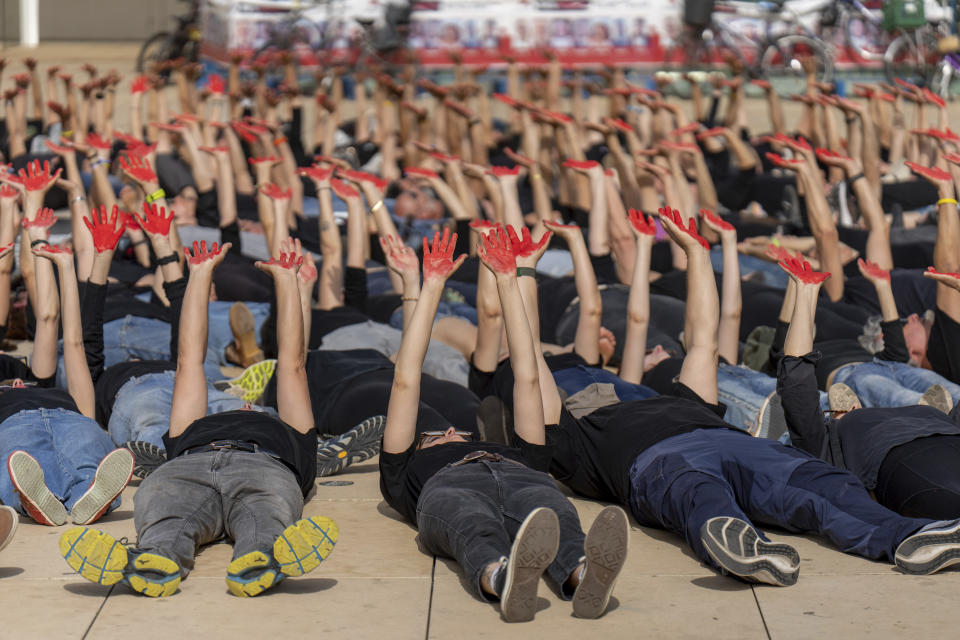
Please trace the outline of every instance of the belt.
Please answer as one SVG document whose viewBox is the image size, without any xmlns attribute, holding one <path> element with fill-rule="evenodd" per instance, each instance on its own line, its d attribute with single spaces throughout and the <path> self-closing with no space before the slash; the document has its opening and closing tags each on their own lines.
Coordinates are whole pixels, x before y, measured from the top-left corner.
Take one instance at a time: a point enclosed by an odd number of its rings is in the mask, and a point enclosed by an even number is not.
<svg viewBox="0 0 960 640">
<path fill-rule="evenodd" d="M 522 466 L 526 466 L 521 463 L 512 459 L 503 457 L 502 455 L 481 450 L 477 450 L 469 453 L 460 460 L 450 464 L 450 468 L 476 462 L 484 461 L 501 462 L 508 462 Z"/>
<path fill-rule="evenodd" d="M 261 447 L 255 443 L 245 441 L 227 440 L 218 440 L 207 444 L 189 448 L 179 455 L 185 455 L 215 451 L 233 450 L 256 453 L 263 453 L 277 458 L 276 454 Z"/>
</svg>

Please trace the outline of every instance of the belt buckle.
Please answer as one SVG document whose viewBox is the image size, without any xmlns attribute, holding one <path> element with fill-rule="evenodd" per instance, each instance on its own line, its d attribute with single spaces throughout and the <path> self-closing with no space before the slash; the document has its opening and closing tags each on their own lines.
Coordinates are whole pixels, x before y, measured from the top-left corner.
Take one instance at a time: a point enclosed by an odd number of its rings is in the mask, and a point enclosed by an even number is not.
<svg viewBox="0 0 960 640">
<path fill-rule="evenodd" d="M 480 460 L 485 459 L 490 455 L 488 452 L 481 450 L 477 450 L 469 453 L 465 455 L 462 459 L 461 463 L 469 463 Z"/>
<path fill-rule="evenodd" d="M 213 441 L 208 446 L 215 451 L 231 450 L 237 448 L 235 443 L 226 441 Z"/>
</svg>

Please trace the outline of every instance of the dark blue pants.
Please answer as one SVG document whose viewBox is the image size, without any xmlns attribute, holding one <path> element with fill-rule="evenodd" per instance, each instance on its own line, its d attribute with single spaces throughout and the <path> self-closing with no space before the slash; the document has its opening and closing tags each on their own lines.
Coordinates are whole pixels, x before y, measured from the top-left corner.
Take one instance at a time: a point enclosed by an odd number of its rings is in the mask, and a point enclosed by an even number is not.
<svg viewBox="0 0 960 640">
<path fill-rule="evenodd" d="M 560 540 L 558 553 L 546 572 L 558 586 L 562 585 L 584 557 L 584 536 L 576 509 L 560 491 L 550 476 L 519 464 L 507 461 L 497 462 L 485 460 L 458 466 L 445 468 L 433 476 L 424 486 L 417 504 L 417 525 L 421 543 L 425 549 L 436 555 L 455 559 L 478 596 L 485 600 L 491 600 L 480 588 L 481 574 L 487 565 L 509 556 L 513 540 L 524 519 L 537 507 L 551 508 L 559 518 Z"/>
<path fill-rule="evenodd" d="M 683 536 L 700 559 L 713 566 L 700 539 L 700 529 L 707 520 L 720 516 L 732 516 L 748 522 L 777 526 L 789 531 L 823 535 L 841 550 L 868 558 L 893 560 L 898 544 L 931 520 L 903 517 L 876 503 L 854 475 L 799 451 L 769 440 L 753 438 L 729 429 L 703 429 L 668 438 L 640 454 L 630 469 L 631 491 L 629 508 L 640 524 L 664 528 Z"/>
</svg>

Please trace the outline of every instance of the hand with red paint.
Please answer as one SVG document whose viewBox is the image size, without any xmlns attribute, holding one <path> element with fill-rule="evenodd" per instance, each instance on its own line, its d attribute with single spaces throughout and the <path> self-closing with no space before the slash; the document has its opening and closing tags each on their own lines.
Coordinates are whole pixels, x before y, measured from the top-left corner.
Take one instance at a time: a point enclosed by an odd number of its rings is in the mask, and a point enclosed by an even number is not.
<svg viewBox="0 0 960 640">
<path fill-rule="evenodd" d="M 206 241 L 194 241 L 192 251 L 188 248 L 184 249 L 191 271 L 207 269 L 211 271 L 217 267 L 225 258 L 227 252 L 232 245 L 228 243 L 221 245 L 215 242 L 208 248 Z M 259 267 L 261 263 L 255 263 Z"/>
<path fill-rule="evenodd" d="M 356 188 L 349 184 L 338 178 L 335 178 L 329 181 L 332 190 L 338 197 L 345 201 L 354 200 L 359 201 L 361 198 L 361 194 Z"/>
<path fill-rule="evenodd" d="M 141 75 L 134 78 L 131 84 L 130 92 L 133 95 L 141 94 L 150 89 L 152 85 L 148 77 L 144 75 Z"/>
<path fill-rule="evenodd" d="M 51 174 L 49 161 L 44 161 L 42 168 L 39 160 L 35 160 L 28 164 L 26 169 L 20 169 L 18 175 L 20 179 L 20 183 L 27 194 L 44 194 L 51 188 L 62 172 L 62 168 Z"/>
<path fill-rule="evenodd" d="M 552 235 L 551 231 L 546 231 L 537 242 L 534 242 L 530 231 L 527 227 L 523 227 L 519 236 L 512 226 L 507 226 L 506 230 L 511 247 L 516 259 L 517 266 L 534 268 L 547 248 L 549 240 Z"/>
<path fill-rule="evenodd" d="M 861 171 L 861 165 L 857 160 L 851 157 L 841 155 L 827 149 L 817 148 L 816 155 L 825 165 L 838 167 L 844 170 L 848 177 L 856 174 Z"/>
<path fill-rule="evenodd" d="M 494 93 L 493 98 L 512 108 L 519 110 L 523 110 L 523 105 L 518 101 L 511 97 L 505 94 L 499 93 Z"/>
<path fill-rule="evenodd" d="M 588 175 L 601 173 L 603 168 L 598 162 L 589 160 L 583 161 L 579 161 L 572 159 L 567 159 L 562 164 L 563 168 L 568 168 L 583 174 Z"/>
<path fill-rule="evenodd" d="M 904 162 L 912 171 L 925 179 L 936 187 L 940 198 L 953 198 L 955 189 L 951 174 L 941 169 L 934 167 L 926 167 L 910 161 Z"/>
<path fill-rule="evenodd" d="M 42 243 L 31 247 L 31 251 L 34 256 L 41 257 L 48 259 L 56 265 L 60 269 L 73 269 L 73 255 L 71 249 L 65 246 Z"/>
<path fill-rule="evenodd" d="M 481 219 L 474 219 L 469 224 L 470 229 L 478 234 L 482 237 L 494 231 L 499 225 L 491 220 Z"/>
<path fill-rule="evenodd" d="M 112 148 L 112 143 L 93 132 L 87 135 L 86 140 L 89 146 L 104 154 L 108 156 Z"/>
<path fill-rule="evenodd" d="M 105 204 L 90 210 L 90 218 L 84 217 L 83 221 L 91 234 L 97 253 L 111 252 L 115 250 L 117 243 L 124 232 L 123 219 L 119 217 L 119 207 L 115 203 L 108 217 Z"/>
<path fill-rule="evenodd" d="M 677 244 L 687 252 L 701 247 L 705 250 L 709 250 L 709 243 L 699 234 L 694 218 L 691 218 L 686 226 L 678 210 L 666 207 L 658 209 L 658 215 L 664 229 Z"/>
<path fill-rule="evenodd" d="M 520 166 L 509 167 L 501 166 L 492 166 L 487 169 L 487 173 L 502 181 L 511 180 L 516 180 L 519 176 L 521 168 Z"/>
<path fill-rule="evenodd" d="M 778 154 L 770 152 L 765 153 L 765 157 L 775 166 L 784 169 L 796 171 L 802 171 L 808 166 L 806 162 L 803 158 L 797 158 L 787 159 Z"/>
<path fill-rule="evenodd" d="M 404 169 L 404 174 L 409 177 L 432 179 L 439 179 L 439 174 L 432 170 L 420 167 L 409 167 Z"/>
<path fill-rule="evenodd" d="M 543 222 L 545 227 L 558 236 L 564 239 L 568 245 L 578 240 L 578 238 L 582 240 L 583 236 L 581 228 L 575 224 L 564 224 L 555 221 L 545 220 Z"/>
<path fill-rule="evenodd" d="M 75 150 L 71 145 L 62 143 L 58 144 L 48 138 L 44 140 L 46 145 L 53 153 L 64 157 L 70 155 L 75 154 Z"/>
<path fill-rule="evenodd" d="M 14 201 L 19 197 L 20 193 L 17 189 L 6 184 L 2 184 L 0 187 L 0 202 L 5 200 L 10 201 Z"/>
<path fill-rule="evenodd" d="M 174 218 L 174 212 L 171 210 L 168 214 L 165 208 L 156 204 L 151 204 L 143 203 L 143 217 L 135 213 L 137 223 L 149 237 L 160 236 L 164 237 L 168 236 L 171 224 Z"/>
<path fill-rule="evenodd" d="M 263 271 L 269 273 L 275 277 L 283 272 L 294 274 L 298 272 L 303 263 L 304 257 L 290 247 L 292 243 L 289 238 L 282 243 L 280 255 L 267 261 L 256 261 L 255 266 Z"/>
<path fill-rule="evenodd" d="M 301 297 L 302 301 L 311 301 L 314 290 L 314 286 L 318 278 L 318 270 L 314 258 L 308 251 L 303 254 L 303 261 L 297 274 L 298 282 L 301 289 Z"/>
<path fill-rule="evenodd" d="M 628 210 L 628 219 L 635 236 L 639 239 L 649 238 L 651 241 L 656 235 L 657 229 L 652 217 L 646 216 L 642 211 L 635 209 Z"/>
<path fill-rule="evenodd" d="M 128 152 L 126 158 L 120 155 L 119 164 L 122 172 L 128 177 L 139 185 L 148 195 L 158 188 L 157 177 L 148 159 L 133 153 Z"/>
<path fill-rule="evenodd" d="M 730 130 L 726 127 L 721 126 L 708 129 L 695 135 L 698 140 L 703 140 L 714 137 L 725 137 Z"/>
<path fill-rule="evenodd" d="M 945 109 L 946 103 L 943 98 L 935 94 L 927 88 L 925 86 L 922 90 L 922 95 L 925 100 L 929 103 L 934 105 L 941 109 Z"/>
<path fill-rule="evenodd" d="M 699 213 L 701 218 L 706 225 L 720 235 L 722 239 L 736 242 L 737 234 L 735 227 L 718 216 L 712 211 L 708 209 L 701 209 Z"/>
<path fill-rule="evenodd" d="M 932 279 L 939 283 L 949 287 L 958 291 L 960 291 L 960 273 L 941 272 L 930 266 L 923 275 L 928 278 Z"/>
<path fill-rule="evenodd" d="M 437 151 L 430 151 L 429 154 L 431 157 L 445 164 L 454 164 L 460 162 L 460 158 L 454 155 L 450 155 Z"/>
<path fill-rule="evenodd" d="M 389 235 L 379 239 L 389 268 L 400 276 L 406 281 L 419 281 L 420 273 L 420 267 L 418 259 L 414 250 L 404 244 L 397 236 Z"/>
<path fill-rule="evenodd" d="M 269 183 L 262 184 L 260 188 L 260 193 L 274 200 L 289 200 L 292 196 L 292 189 L 287 189 L 285 190 L 278 185 L 267 182 Z"/>
<path fill-rule="evenodd" d="M 496 275 L 515 278 L 517 265 L 516 258 L 509 239 L 502 226 L 498 225 L 492 232 L 482 237 L 478 247 L 478 254 L 482 263 Z"/>
<path fill-rule="evenodd" d="M 53 226 L 59 220 L 51 208 L 40 208 L 31 216 L 28 211 L 23 219 L 22 224 L 24 230 L 37 229 L 45 232 L 48 228 Z"/>
<path fill-rule="evenodd" d="M 313 182 L 318 190 L 329 186 L 334 173 L 334 167 L 325 168 L 316 166 L 306 167 L 298 169 L 299 175 L 308 176 Z"/>
<path fill-rule="evenodd" d="M 0 247 L 0 259 L 4 258 L 12 253 L 15 243 L 16 242 L 12 241 L 6 245 Z"/>
<path fill-rule="evenodd" d="M 796 256 L 791 256 L 779 262 L 779 266 L 786 271 L 798 286 L 811 285 L 818 287 L 827 279 L 832 275 L 830 273 L 814 271 L 809 263 L 799 254 Z"/>
<path fill-rule="evenodd" d="M 875 286 L 885 285 L 890 286 L 890 272 L 873 262 L 859 258 L 857 263 L 860 273 Z"/>
<path fill-rule="evenodd" d="M 211 92 L 211 93 L 219 96 L 225 94 L 225 86 L 223 77 L 217 74 L 211 74 L 208 78 L 207 83 L 207 87 Z"/>
<path fill-rule="evenodd" d="M 537 161 L 508 147 L 504 148 L 504 152 L 510 160 L 511 160 L 516 164 L 530 169 L 537 166 Z"/>
<path fill-rule="evenodd" d="M 423 267 L 424 283 L 433 282 L 442 284 L 451 275 L 457 270 L 466 258 L 466 254 L 462 255 L 454 261 L 452 257 L 456 246 L 457 237 L 456 233 L 451 234 L 449 229 L 444 229 L 442 236 L 439 232 L 435 232 L 431 246 L 428 242 L 427 237 L 423 238 Z"/>
</svg>

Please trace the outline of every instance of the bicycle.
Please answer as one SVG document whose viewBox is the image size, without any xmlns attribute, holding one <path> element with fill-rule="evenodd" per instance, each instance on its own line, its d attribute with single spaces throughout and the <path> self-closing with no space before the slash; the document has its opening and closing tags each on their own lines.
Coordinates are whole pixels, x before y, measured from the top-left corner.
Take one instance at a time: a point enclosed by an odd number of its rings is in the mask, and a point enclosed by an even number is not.
<svg viewBox="0 0 960 640">
<path fill-rule="evenodd" d="M 136 69 L 138 73 L 142 73 L 155 63 L 165 62 L 181 58 L 194 62 L 198 61 L 199 47 L 201 33 L 198 27 L 199 0 L 181 0 L 189 5 L 189 11 L 181 16 L 172 16 L 178 25 L 174 31 L 161 31 L 150 36 L 142 46 L 137 58 Z"/>
<path fill-rule="evenodd" d="M 268 62 L 273 60 L 279 52 L 294 52 L 298 49 L 304 48 L 314 51 L 325 46 L 325 34 L 321 33 L 316 24 L 304 14 L 318 5 L 311 0 L 304 2 L 294 0 L 283 17 L 269 28 L 267 40 L 251 55 L 251 60 Z M 330 0 L 326 0 L 327 14 L 329 19 L 330 11 Z M 277 8 L 276 4 L 264 5 L 264 7 Z"/>
</svg>

